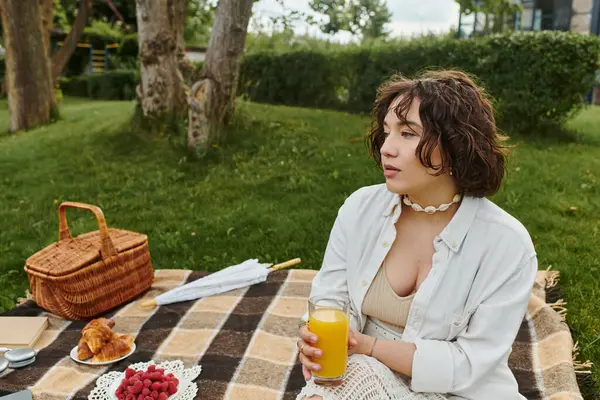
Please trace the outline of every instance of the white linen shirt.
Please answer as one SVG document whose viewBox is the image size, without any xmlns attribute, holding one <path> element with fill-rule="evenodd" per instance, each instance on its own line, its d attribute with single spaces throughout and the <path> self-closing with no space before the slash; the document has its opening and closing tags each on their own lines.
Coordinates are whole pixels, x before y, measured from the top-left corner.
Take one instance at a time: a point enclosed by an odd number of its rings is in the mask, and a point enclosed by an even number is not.
<svg viewBox="0 0 600 400">
<path fill-rule="evenodd" d="M 511 348 L 526 311 L 537 269 L 537 258 L 530 236 L 521 223 L 486 198 L 465 197 L 449 223 L 433 241 L 434 251 L 431 270 L 415 294 L 402 339 L 416 345 L 412 370 L 411 389 L 416 392 L 431 392 L 448 394 L 452 398 L 491 400 L 525 399 L 518 392 L 517 382 L 507 363 Z M 351 326 L 362 332 L 367 318 L 362 311 L 363 298 L 395 239 L 396 233 L 395 224 L 401 212 L 400 197 L 388 191 L 384 184 L 361 188 L 348 197 L 339 210 L 329 238 L 322 266 L 312 282 L 311 296 L 324 296 L 333 304 L 350 301 Z"/>
</svg>

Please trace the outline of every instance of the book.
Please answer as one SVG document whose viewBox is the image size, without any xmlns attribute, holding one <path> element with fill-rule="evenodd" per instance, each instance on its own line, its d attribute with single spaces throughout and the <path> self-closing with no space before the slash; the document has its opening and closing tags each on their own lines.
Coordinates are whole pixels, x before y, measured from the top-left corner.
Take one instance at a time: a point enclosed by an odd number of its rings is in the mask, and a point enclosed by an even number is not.
<svg viewBox="0 0 600 400">
<path fill-rule="evenodd" d="M 0 316 L 0 347 L 5 347 L 13 349 L 20 348 L 33 347 L 40 337 L 48 325 L 48 317 L 29 317 L 21 316 L 17 317 L 7 316 Z"/>
</svg>

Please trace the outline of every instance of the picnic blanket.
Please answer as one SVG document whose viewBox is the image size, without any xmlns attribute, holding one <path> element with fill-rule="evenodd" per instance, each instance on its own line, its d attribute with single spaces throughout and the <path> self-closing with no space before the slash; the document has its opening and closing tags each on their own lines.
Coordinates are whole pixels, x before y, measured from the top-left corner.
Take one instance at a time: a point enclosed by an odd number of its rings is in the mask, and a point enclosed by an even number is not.
<svg viewBox="0 0 600 400">
<path fill-rule="evenodd" d="M 114 331 L 136 335 L 137 350 L 129 358 L 107 367 L 91 367 L 79 364 L 69 358 L 69 352 L 76 345 L 85 322 L 71 322 L 46 313 L 30 300 L 5 314 L 16 315 L 47 315 L 51 323 L 36 346 L 39 351 L 36 363 L 22 369 L 8 371 L 0 380 L 0 396 L 27 388 L 32 389 L 34 400 L 86 399 L 99 376 L 110 371 L 122 371 L 131 363 L 147 361 L 182 360 L 187 366 L 202 364 L 202 372 L 197 381 L 199 389 L 196 399 L 276 399 L 293 400 L 304 384 L 296 349 L 298 319 L 303 315 L 315 271 L 305 270 L 278 271 L 269 275 L 267 282 L 208 298 L 164 306 L 149 310 L 139 307 L 142 301 L 179 285 L 199 278 L 207 273 L 184 270 L 156 270 L 154 286 L 143 297 L 107 314 L 116 321 Z M 559 312 L 546 303 L 545 289 L 556 282 L 557 274 L 540 270 L 533 292 L 527 315 L 521 326 L 510 357 L 510 365 L 518 380 L 521 393 L 529 399 L 581 399 L 572 358 L 573 342 L 568 328 Z"/>
</svg>

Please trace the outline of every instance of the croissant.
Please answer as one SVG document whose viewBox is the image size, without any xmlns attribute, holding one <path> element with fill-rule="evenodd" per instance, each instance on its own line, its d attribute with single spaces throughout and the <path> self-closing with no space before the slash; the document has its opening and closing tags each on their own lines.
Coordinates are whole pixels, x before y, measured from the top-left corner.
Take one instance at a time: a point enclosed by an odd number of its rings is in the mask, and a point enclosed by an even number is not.
<svg viewBox="0 0 600 400">
<path fill-rule="evenodd" d="M 78 359 L 83 361 L 84 360 L 88 359 L 94 355 L 90 349 L 87 343 L 83 337 L 79 340 L 78 347 Z"/>
<path fill-rule="evenodd" d="M 82 333 L 89 329 L 94 328 L 96 328 L 103 325 L 111 329 L 115 326 L 115 321 L 111 319 L 105 318 L 97 318 L 99 319 L 94 319 L 91 321 L 82 329 Z"/>
<path fill-rule="evenodd" d="M 103 318 L 92 321 L 82 330 L 82 337 L 89 347 L 89 348 L 93 354 L 97 354 L 104 345 L 109 341 L 114 338 L 115 335 L 111 328 L 114 326 L 114 321 Z"/>
<path fill-rule="evenodd" d="M 92 362 L 102 362 L 111 361 L 117 359 L 126 355 L 130 353 L 133 347 L 134 340 L 135 340 L 134 336 L 126 334 L 127 335 L 116 336 L 110 341 L 93 357 Z"/>
</svg>

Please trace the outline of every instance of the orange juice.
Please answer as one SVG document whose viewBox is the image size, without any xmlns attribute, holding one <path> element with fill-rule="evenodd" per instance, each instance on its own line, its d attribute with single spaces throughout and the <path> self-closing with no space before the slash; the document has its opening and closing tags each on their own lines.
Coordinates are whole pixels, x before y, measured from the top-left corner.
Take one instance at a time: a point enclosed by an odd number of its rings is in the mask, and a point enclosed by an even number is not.
<svg viewBox="0 0 600 400">
<path fill-rule="evenodd" d="M 322 350 L 322 356 L 313 359 L 313 361 L 321 365 L 321 370 L 317 372 L 313 371 L 315 377 L 330 379 L 341 378 L 345 373 L 348 354 L 348 331 L 349 321 L 346 313 L 342 310 L 329 308 L 319 308 L 310 313 L 308 326 L 310 331 L 318 337 L 318 342 L 312 346 Z"/>
</svg>

